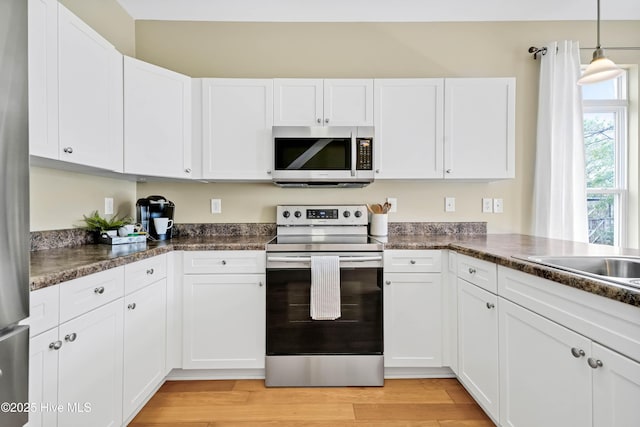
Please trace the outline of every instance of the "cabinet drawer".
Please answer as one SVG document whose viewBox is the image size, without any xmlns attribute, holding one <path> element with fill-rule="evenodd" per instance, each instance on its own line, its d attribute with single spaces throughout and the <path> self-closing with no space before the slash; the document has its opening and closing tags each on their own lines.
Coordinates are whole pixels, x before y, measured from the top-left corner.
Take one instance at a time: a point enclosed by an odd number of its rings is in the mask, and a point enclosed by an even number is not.
<svg viewBox="0 0 640 427">
<path fill-rule="evenodd" d="M 60 286 L 51 286 L 49 287 L 30 292 L 30 315 L 28 321 L 30 328 L 30 335 L 35 336 L 58 325 L 59 319 L 59 296 Z"/>
<path fill-rule="evenodd" d="M 65 282 L 60 285 L 60 324 L 91 310 L 123 296 L 124 294 L 124 267 L 118 267 L 87 276 Z"/>
<path fill-rule="evenodd" d="M 474 258 L 465 255 L 457 254 L 457 276 L 486 290 L 495 294 L 497 294 L 497 268 L 496 264 Z"/>
<path fill-rule="evenodd" d="M 129 294 L 148 285 L 166 277 L 167 271 L 167 263 L 166 254 L 161 255 L 135 262 L 124 266 L 125 276 L 125 293 Z"/>
<path fill-rule="evenodd" d="M 384 272 L 440 272 L 442 255 L 440 250 L 388 250 L 384 252 Z"/>
<path fill-rule="evenodd" d="M 266 266 L 264 251 L 188 251 L 184 253 L 184 273 L 187 274 L 246 273 L 255 273 L 264 274 Z"/>
</svg>

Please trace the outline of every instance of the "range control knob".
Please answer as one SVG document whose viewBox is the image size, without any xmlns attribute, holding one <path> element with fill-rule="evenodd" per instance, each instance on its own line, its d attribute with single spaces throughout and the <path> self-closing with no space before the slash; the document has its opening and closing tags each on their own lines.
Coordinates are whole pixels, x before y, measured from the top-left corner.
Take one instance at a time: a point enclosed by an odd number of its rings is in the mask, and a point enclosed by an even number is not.
<svg viewBox="0 0 640 427">
<path fill-rule="evenodd" d="M 343 213 L 343 215 L 345 218 L 349 218 L 351 214 L 350 212 L 345 210 Z"/>
<path fill-rule="evenodd" d="M 285 210 L 282 214 L 284 218 L 289 218 L 290 214 L 290 212 Z"/>
<path fill-rule="evenodd" d="M 360 218 L 362 216 L 362 212 L 360 210 L 356 210 L 354 214 L 357 218 Z"/>
<path fill-rule="evenodd" d="M 302 214 L 301 213 L 300 211 L 295 211 L 294 215 L 296 218 L 300 218 Z"/>
</svg>

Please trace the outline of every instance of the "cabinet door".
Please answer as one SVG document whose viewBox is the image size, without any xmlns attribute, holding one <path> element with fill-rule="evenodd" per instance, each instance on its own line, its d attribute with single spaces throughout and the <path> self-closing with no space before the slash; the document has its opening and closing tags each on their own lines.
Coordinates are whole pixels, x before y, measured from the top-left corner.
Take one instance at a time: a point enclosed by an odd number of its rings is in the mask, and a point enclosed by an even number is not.
<svg viewBox="0 0 640 427">
<path fill-rule="evenodd" d="M 376 79 L 374 83 L 375 91 L 375 107 L 374 111 L 375 121 L 375 135 L 374 144 L 377 179 L 423 179 L 443 177 L 443 119 L 444 103 L 443 99 L 444 79 Z"/>
<path fill-rule="evenodd" d="M 123 110 L 122 55 L 111 45 L 97 33 L 63 6 L 59 4 L 59 30 L 58 35 L 59 51 L 59 158 L 65 161 L 122 172 L 123 168 Z"/>
<path fill-rule="evenodd" d="M 590 356 L 595 367 L 593 371 L 593 412 L 594 416 L 593 423 L 594 427 L 636 427 L 640 421 L 637 405 L 640 400 L 640 364 L 594 342 Z M 598 366 L 597 361 L 601 362 L 603 366 Z"/>
<path fill-rule="evenodd" d="M 386 273 L 385 277 L 384 296 L 384 367 L 442 367 L 442 344 L 441 275 L 437 273 Z"/>
<path fill-rule="evenodd" d="M 475 399 L 494 421 L 498 419 L 498 315 L 497 310 L 498 304 L 496 295 L 490 293 L 459 278 L 458 282 L 458 377 Z"/>
<path fill-rule="evenodd" d="M 502 179 L 515 177 L 515 78 L 458 78 L 456 79 L 445 79 L 445 114 L 444 124 L 445 156 L 444 160 L 445 178 L 462 179 Z"/>
<path fill-rule="evenodd" d="M 37 409 L 29 412 L 28 427 L 55 427 L 57 423 L 57 413 L 52 407 L 58 403 L 58 356 L 62 343 L 58 338 L 58 329 L 57 327 L 31 338 L 29 352 L 30 356 L 29 363 L 29 401 Z"/>
<path fill-rule="evenodd" d="M 129 173 L 156 176 L 182 178 L 191 178 L 192 159 L 191 152 L 191 77 L 129 57 L 124 57 L 124 172 Z"/>
<path fill-rule="evenodd" d="M 203 125 L 203 179 L 255 180 L 272 180 L 269 174 L 272 167 L 272 145 L 271 136 L 273 121 L 273 79 L 202 79 Z"/>
<path fill-rule="evenodd" d="M 591 394 L 592 386 L 590 369 L 586 360 L 590 352 L 591 341 L 576 333 L 515 304 L 500 298 L 500 373 L 500 422 L 501 426 L 521 427 L 558 426 L 592 426 Z"/>
<path fill-rule="evenodd" d="M 184 275 L 184 314 L 183 335 L 184 343 L 183 368 L 211 369 L 264 368 L 265 346 L 265 277 L 262 273 L 254 275 Z"/>
<path fill-rule="evenodd" d="M 65 405 L 65 411 L 58 413 L 58 424 L 65 427 L 86 427 L 119 426 L 122 422 L 122 400 L 123 370 L 122 366 L 123 342 L 123 300 L 119 299 L 60 325 L 60 339 L 64 343 L 59 353 L 59 378 L 58 401 Z"/>
<path fill-rule="evenodd" d="M 323 79 L 274 79 L 274 114 L 273 125 L 278 126 L 322 126 L 324 117 L 323 108 Z"/>
<path fill-rule="evenodd" d="M 324 126 L 373 126 L 373 79 L 324 79 Z"/>
<path fill-rule="evenodd" d="M 28 19 L 29 103 L 29 136 L 30 154 L 42 157 L 57 159 L 59 155 L 58 148 L 58 0 L 28 0 Z"/>
<path fill-rule="evenodd" d="M 166 355 L 166 279 L 162 279 L 125 297 L 124 332 L 124 363 L 123 367 L 124 375 L 123 416 L 125 420 L 144 402 L 164 379 Z"/>
</svg>

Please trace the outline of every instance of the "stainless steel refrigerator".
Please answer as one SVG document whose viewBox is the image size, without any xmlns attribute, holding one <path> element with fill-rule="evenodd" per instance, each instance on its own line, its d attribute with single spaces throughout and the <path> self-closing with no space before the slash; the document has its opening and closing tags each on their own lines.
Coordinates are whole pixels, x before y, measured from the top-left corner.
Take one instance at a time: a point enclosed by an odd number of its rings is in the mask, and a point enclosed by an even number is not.
<svg viewBox="0 0 640 427">
<path fill-rule="evenodd" d="M 0 0 L 0 406 L 0 427 L 22 427 L 27 421 L 27 415 L 18 404 L 28 402 L 29 330 L 27 326 L 19 326 L 18 322 L 29 316 L 29 196 L 28 115 L 27 40 L 27 0 Z"/>
</svg>

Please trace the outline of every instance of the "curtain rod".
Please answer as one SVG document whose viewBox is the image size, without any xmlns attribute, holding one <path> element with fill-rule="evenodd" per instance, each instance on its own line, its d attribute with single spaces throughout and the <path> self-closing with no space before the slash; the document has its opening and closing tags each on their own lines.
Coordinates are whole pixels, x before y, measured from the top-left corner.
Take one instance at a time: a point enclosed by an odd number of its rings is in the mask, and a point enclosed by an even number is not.
<svg viewBox="0 0 640 427">
<path fill-rule="evenodd" d="M 535 60 L 538 54 L 543 55 L 547 54 L 547 47 L 540 48 L 532 46 L 528 49 L 528 53 L 532 54 Z M 605 50 L 640 50 L 640 47 L 606 47 Z M 595 50 L 595 47 L 581 47 L 580 50 Z"/>
</svg>

